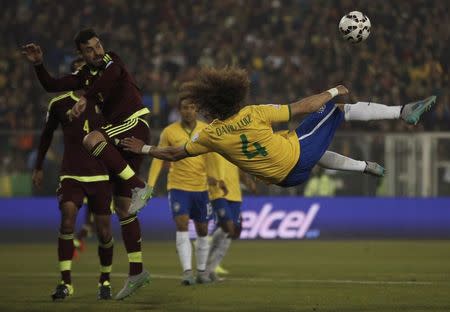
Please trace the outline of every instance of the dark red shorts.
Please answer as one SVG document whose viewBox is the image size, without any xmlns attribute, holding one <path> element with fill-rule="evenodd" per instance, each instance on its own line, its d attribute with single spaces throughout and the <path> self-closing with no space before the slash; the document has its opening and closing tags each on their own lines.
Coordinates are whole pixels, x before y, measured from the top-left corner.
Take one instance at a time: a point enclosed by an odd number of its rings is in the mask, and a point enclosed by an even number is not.
<svg viewBox="0 0 450 312">
<path fill-rule="evenodd" d="M 110 181 L 88 182 L 82 182 L 68 178 L 60 182 L 60 186 L 57 190 L 57 196 L 60 207 L 65 202 L 73 202 L 79 209 L 83 204 L 83 198 L 87 198 L 88 207 L 91 212 L 97 215 L 107 215 L 111 214 L 112 185 Z"/>
<path fill-rule="evenodd" d="M 145 155 L 137 154 L 125 151 L 118 145 L 121 139 L 134 136 L 148 144 L 150 140 L 150 134 L 148 122 L 141 117 L 121 122 L 122 123 L 111 124 L 98 129 L 109 141 L 115 144 L 124 159 L 135 172 L 135 173 L 139 175 L 140 168 Z M 131 188 L 126 181 L 117 176 L 113 176 L 111 177 L 113 184 L 113 192 L 114 196 L 122 196 L 131 198 Z"/>
</svg>

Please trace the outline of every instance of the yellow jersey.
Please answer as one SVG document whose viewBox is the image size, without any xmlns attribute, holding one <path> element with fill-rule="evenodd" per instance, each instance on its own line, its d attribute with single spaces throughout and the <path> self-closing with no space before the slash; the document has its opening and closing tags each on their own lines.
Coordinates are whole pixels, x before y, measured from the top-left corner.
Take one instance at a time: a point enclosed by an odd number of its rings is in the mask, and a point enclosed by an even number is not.
<svg viewBox="0 0 450 312">
<path fill-rule="evenodd" d="M 290 118 L 290 105 L 251 105 L 243 108 L 236 114 L 223 121 L 216 119 L 186 143 L 185 150 L 191 157 L 213 151 L 217 152 L 246 172 L 266 182 L 276 184 L 283 181 L 300 158 L 300 146 L 298 138 L 295 132 L 287 132 L 283 134 L 274 134 L 272 127 L 272 122 L 287 122 Z"/>
<path fill-rule="evenodd" d="M 206 172 L 205 155 L 199 155 L 201 156 L 187 158 L 175 162 L 171 162 L 168 175 L 167 190 L 176 189 L 187 191 L 205 191 L 208 189 Z M 171 146 L 179 146 L 184 144 L 191 139 L 194 134 L 199 132 L 202 129 L 208 125 L 198 119 L 195 127 L 191 132 L 189 129 L 184 128 L 181 122 L 176 122 L 163 129 L 160 136 L 160 140 L 158 146 L 162 147 Z M 158 159 L 154 158 L 149 171 L 148 184 L 154 188 L 155 185 L 163 165 L 163 161 Z"/>
<path fill-rule="evenodd" d="M 242 202 L 242 195 L 240 186 L 239 169 L 237 166 L 231 163 L 217 153 L 207 153 L 207 172 L 209 176 L 217 180 L 223 180 L 228 190 L 228 194 L 225 197 L 223 191 L 218 185 L 209 185 L 209 196 L 210 200 L 214 200 L 220 198 L 224 198 L 230 201 Z"/>
</svg>

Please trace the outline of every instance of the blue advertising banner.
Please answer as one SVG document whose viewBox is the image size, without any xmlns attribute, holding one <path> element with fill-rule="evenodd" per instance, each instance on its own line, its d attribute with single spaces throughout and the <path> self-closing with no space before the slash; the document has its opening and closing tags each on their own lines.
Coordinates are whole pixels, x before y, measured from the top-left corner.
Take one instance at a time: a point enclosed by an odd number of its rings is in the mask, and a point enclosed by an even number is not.
<svg viewBox="0 0 450 312">
<path fill-rule="evenodd" d="M 308 239 L 323 238 L 327 239 L 394 238 L 450 239 L 450 198 L 329 198 L 273 197 L 245 197 L 242 207 L 242 228 L 241 239 Z M 14 199 L 0 199 L 0 241 L 9 241 L 54 238 L 58 230 L 60 215 L 55 198 L 18 198 Z M 166 198 L 154 198 L 147 207 L 140 212 L 139 217 L 145 239 L 175 239 L 175 229 Z M 117 218 L 113 216 L 113 223 L 117 238 L 121 237 Z M 79 226 L 84 218 L 80 217 L 77 222 Z"/>
</svg>

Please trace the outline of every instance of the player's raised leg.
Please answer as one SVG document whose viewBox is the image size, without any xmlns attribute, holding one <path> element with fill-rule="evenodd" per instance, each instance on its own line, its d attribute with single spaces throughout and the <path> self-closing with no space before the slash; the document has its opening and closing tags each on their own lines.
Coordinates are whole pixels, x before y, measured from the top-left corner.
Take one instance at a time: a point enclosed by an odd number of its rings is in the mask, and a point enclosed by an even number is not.
<svg viewBox="0 0 450 312">
<path fill-rule="evenodd" d="M 417 124 L 419 121 L 423 113 L 430 110 L 436 102 L 436 96 L 430 96 L 428 98 L 400 106 L 389 106 L 387 105 L 369 102 L 358 102 L 354 104 L 338 104 L 338 106 L 345 114 L 345 121 L 358 120 L 363 121 L 389 119 L 401 119 L 410 124 Z"/>
<path fill-rule="evenodd" d="M 329 169 L 347 171 L 352 171 L 364 173 L 380 177 L 384 176 L 385 170 L 382 166 L 374 162 L 357 160 L 353 159 L 331 151 L 326 151 L 320 159 L 318 163 L 321 167 Z"/>
<path fill-rule="evenodd" d="M 144 206 L 151 195 L 151 190 L 146 186 L 143 188 L 136 187 L 129 179 L 136 179 L 140 181 L 136 174 L 139 170 L 142 163 L 143 157 L 139 155 L 132 154 L 117 150 L 111 143 L 120 140 L 121 136 L 131 136 L 138 137 L 147 142 L 149 139 L 149 130 L 147 122 L 140 118 L 135 118 L 109 127 L 104 127 L 97 132 L 103 137 L 108 137 L 108 143 L 101 141 L 102 146 L 109 146 L 119 155 L 114 159 L 109 160 L 114 162 L 119 160 L 125 166 L 124 173 L 126 176 L 117 175 L 112 178 L 115 209 L 120 222 L 123 240 L 128 257 L 129 263 L 129 275 L 125 282 L 124 286 L 118 293 L 115 298 L 119 300 L 126 298 L 150 281 L 150 273 L 143 268 L 142 239 L 140 224 L 136 212 Z M 127 180 L 126 177 L 132 177 Z"/>
<path fill-rule="evenodd" d="M 106 140 L 102 132 L 98 131 L 93 131 L 84 137 L 83 143 L 85 147 L 92 155 L 100 160 L 107 167 L 109 171 L 116 175 L 121 179 L 125 181 L 131 189 L 131 202 L 129 208 L 130 212 L 134 213 L 144 207 L 151 195 L 151 191 L 143 181 L 139 178 L 134 170 L 130 167 L 121 154 L 112 143 Z M 138 124 L 130 123 L 130 130 Z M 116 127 L 121 127 L 124 125 L 120 125 Z M 123 124 L 126 125 L 128 121 Z M 112 139 L 113 135 L 109 137 Z"/>
</svg>

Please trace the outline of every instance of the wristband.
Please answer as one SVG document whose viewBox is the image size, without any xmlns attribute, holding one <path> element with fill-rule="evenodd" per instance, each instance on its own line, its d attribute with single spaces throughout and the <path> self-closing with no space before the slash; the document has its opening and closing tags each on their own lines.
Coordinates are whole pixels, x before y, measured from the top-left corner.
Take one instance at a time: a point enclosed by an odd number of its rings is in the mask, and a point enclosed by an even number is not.
<svg viewBox="0 0 450 312">
<path fill-rule="evenodd" d="M 330 94 L 332 98 L 336 97 L 339 93 L 338 89 L 336 88 L 332 88 L 326 91 L 326 92 L 330 93 Z"/>
<path fill-rule="evenodd" d="M 153 147 L 154 146 L 148 145 L 143 145 L 141 151 L 142 154 L 148 154 Z"/>
</svg>

